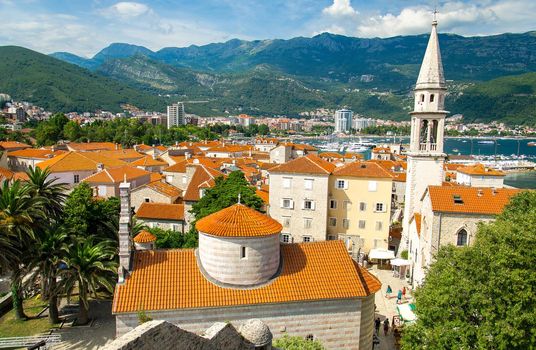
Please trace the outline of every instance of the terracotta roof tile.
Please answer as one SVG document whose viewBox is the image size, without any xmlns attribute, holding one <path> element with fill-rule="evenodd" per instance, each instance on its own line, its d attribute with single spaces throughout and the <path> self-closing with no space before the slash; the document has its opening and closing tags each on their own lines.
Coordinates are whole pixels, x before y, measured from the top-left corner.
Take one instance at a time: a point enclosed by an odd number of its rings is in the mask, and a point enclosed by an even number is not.
<svg viewBox="0 0 536 350">
<path fill-rule="evenodd" d="M 257 196 L 258 196 L 262 199 L 265 204 L 269 204 L 269 191 L 264 190 L 260 189 L 257 189 L 256 192 Z"/>
<path fill-rule="evenodd" d="M 95 151 L 99 154 L 100 154 L 109 158 L 118 159 L 126 161 L 130 161 L 143 158 L 145 155 L 140 153 L 133 149 L 120 149 L 118 150 L 105 150 Z"/>
<path fill-rule="evenodd" d="M 210 235 L 228 237 L 249 237 L 266 236 L 280 233 L 282 229 L 282 225 L 272 218 L 242 204 L 236 204 L 207 216 L 197 221 L 196 226 L 197 230 Z"/>
<path fill-rule="evenodd" d="M 457 168 L 457 172 L 466 174 L 470 175 L 489 176 L 505 176 L 504 172 L 487 167 L 482 164 L 476 164 L 476 165 Z"/>
<path fill-rule="evenodd" d="M 315 174 L 329 174 L 334 171 L 335 165 L 328 162 L 313 154 L 308 155 L 291 160 L 288 162 L 274 167 L 269 170 L 270 173 L 292 173 Z"/>
<path fill-rule="evenodd" d="M 421 227 L 422 217 L 420 213 L 414 213 L 414 218 L 416 226 L 417 233 L 420 238 L 421 231 Z"/>
<path fill-rule="evenodd" d="M 116 144 L 111 142 L 95 142 L 79 143 L 71 142 L 67 144 L 67 148 L 77 151 L 85 151 L 110 150 L 115 150 L 121 148 L 120 144 Z"/>
<path fill-rule="evenodd" d="M 223 175 L 222 173 L 214 169 L 200 165 L 190 165 L 197 167 L 189 183 L 184 195 L 184 201 L 197 201 L 200 199 L 200 195 L 199 190 L 203 184 L 215 184 L 214 180 L 218 177 Z"/>
<path fill-rule="evenodd" d="M 184 205 L 182 204 L 149 203 L 145 202 L 141 204 L 136 213 L 136 217 L 144 219 L 158 219 L 165 220 L 184 221 Z"/>
<path fill-rule="evenodd" d="M 65 153 L 65 151 L 52 151 L 48 149 L 38 149 L 29 148 L 8 152 L 8 157 L 30 158 L 41 159 L 48 159 L 61 154 Z"/>
<path fill-rule="evenodd" d="M 133 161 L 131 164 L 135 166 L 149 167 L 152 166 L 165 166 L 169 165 L 165 162 L 159 159 L 155 159 L 151 156 L 146 156 L 140 159 Z"/>
<path fill-rule="evenodd" d="M 281 274 L 268 285 L 252 289 L 244 289 L 222 288 L 208 281 L 199 270 L 193 249 L 145 251 L 135 251 L 133 259 L 133 271 L 123 284 L 116 287 L 112 309 L 113 313 L 135 312 L 139 310 L 168 310 L 194 308 L 229 307 L 243 305 L 251 305 L 364 297 L 379 291 L 381 283 L 365 269 L 359 267 L 350 257 L 342 240 L 307 243 L 282 245 L 281 249 L 283 265 Z"/>
<path fill-rule="evenodd" d="M 146 243 L 155 242 L 157 238 L 152 234 L 149 232 L 145 230 L 141 230 L 133 239 L 134 242 L 139 243 Z"/>
<path fill-rule="evenodd" d="M 385 178 L 389 179 L 393 177 L 390 173 L 377 164 L 370 162 L 352 162 L 337 168 L 333 171 L 333 175 L 340 176 L 358 177 L 371 178 Z"/>
<path fill-rule="evenodd" d="M 150 176 L 150 172 L 128 165 L 124 165 L 119 167 L 106 169 L 90 176 L 84 179 L 83 182 L 96 183 L 119 183 L 125 180 L 125 174 L 127 181 L 131 181 L 138 178 L 146 176 Z"/>
<path fill-rule="evenodd" d="M 0 149 L 6 150 L 15 149 L 31 148 L 32 146 L 27 144 L 16 141 L 0 141 Z"/>
<path fill-rule="evenodd" d="M 188 161 L 187 160 L 184 160 L 180 161 L 175 164 L 163 169 L 164 172 L 183 173 L 187 172 L 186 171 L 186 166 L 188 163 Z"/>
<path fill-rule="evenodd" d="M 2 167 L 0 167 L 0 179 L 5 180 L 10 180 L 14 177 L 15 173 L 12 171 L 6 168 Z"/>
<path fill-rule="evenodd" d="M 175 199 L 181 196 L 181 190 L 169 184 L 159 181 L 154 181 L 149 183 L 142 186 L 142 187 L 145 186 L 154 190 L 164 195 Z"/>
<path fill-rule="evenodd" d="M 431 199 L 433 211 L 442 212 L 464 213 L 488 215 L 496 215 L 501 213 L 505 205 L 509 202 L 510 198 L 521 191 L 517 189 L 510 189 L 502 188 L 498 189 L 486 188 L 479 188 L 460 186 L 429 186 L 428 190 Z"/>
<path fill-rule="evenodd" d="M 42 169 L 49 167 L 52 172 L 66 172 L 70 171 L 97 170 L 97 165 L 101 164 L 105 167 L 118 167 L 126 164 L 126 163 L 118 159 L 109 158 L 93 152 L 73 152 L 71 151 L 41 162 L 36 166 Z"/>
<path fill-rule="evenodd" d="M 150 172 L 150 182 L 160 181 L 164 178 L 161 174 L 153 172 Z"/>
</svg>

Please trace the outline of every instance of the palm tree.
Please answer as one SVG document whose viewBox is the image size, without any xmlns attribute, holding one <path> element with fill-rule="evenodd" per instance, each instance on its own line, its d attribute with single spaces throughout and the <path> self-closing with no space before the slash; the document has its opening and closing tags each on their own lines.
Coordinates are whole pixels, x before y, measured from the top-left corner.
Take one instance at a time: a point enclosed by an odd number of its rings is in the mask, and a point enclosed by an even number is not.
<svg viewBox="0 0 536 350">
<path fill-rule="evenodd" d="M 17 180 L 11 185 L 5 180 L 0 187 L 0 266 L 11 270 L 11 288 L 14 308 L 18 319 L 27 319 L 22 306 L 23 293 L 22 284 L 24 259 L 29 257 L 24 253 L 25 247 L 30 246 L 30 241 L 34 239 L 34 230 L 45 216 L 42 210 L 42 198 L 36 196 L 32 196 L 29 186 L 23 185 Z"/>
<path fill-rule="evenodd" d="M 59 267 L 67 253 L 67 243 L 68 236 L 60 226 L 56 225 L 42 230 L 38 230 L 36 234 L 36 242 L 32 245 L 30 253 L 31 257 L 28 270 L 35 272 L 31 275 L 30 284 L 38 277 L 41 279 L 41 292 L 42 298 L 48 302 L 49 310 L 49 323 L 54 324 L 59 323 L 58 299 L 58 295 L 60 291 L 57 281 L 59 273 Z"/>
<path fill-rule="evenodd" d="M 89 303 L 89 296 L 92 295 L 95 297 L 99 288 L 103 287 L 111 293 L 114 288 L 114 283 L 116 279 L 117 263 L 114 258 L 116 254 L 116 246 L 114 242 L 109 240 L 102 241 L 95 244 L 92 237 L 82 239 L 74 239 L 74 241 L 69 247 L 67 254 L 63 260 L 68 268 L 60 273 L 64 276 L 62 282 L 70 295 L 77 284 L 79 291 L 79 313 L 77 323 L 82 324 L 88 323 Z"/>
<path fill-rule="evenodd" d="M 58 183 L 56 179 L 51 177 L 49 167 L 43 170 L 38 167 L 30 167 L 27 173 L 29 179 L 28 183 L 34 196 L 38 196 L 43 198 L 44 211 L 48 218 L 58 219 L 61 215 L 63 211 L 63 205 L 66 198 L 66 192 L 67 188 L 65 183 Z"/>
</svg>

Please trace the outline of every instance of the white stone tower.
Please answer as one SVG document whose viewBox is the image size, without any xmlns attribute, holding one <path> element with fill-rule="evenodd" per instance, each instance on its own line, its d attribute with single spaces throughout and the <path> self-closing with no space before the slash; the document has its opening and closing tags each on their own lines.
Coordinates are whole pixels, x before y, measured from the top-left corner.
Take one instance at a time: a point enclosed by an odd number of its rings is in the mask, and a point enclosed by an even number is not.
<svg viewBox="0 0 536 350">
<path fill-rule="evenodd" d="M 131 212 L 130 183 L 126 183 L 126 174 L 125 176 L 125 181 L 120 184 L 120 205 L 121 203 L 119 222 L 119 256 L 118 279 L 118 283 L 123 283 L 125 278 L 126 278 L 131 270 L 131 253 L 132 249 L 131 234 L 131 223 L 132 225 Z"/>
<path fill-rule="evenodd" d="M 407 159 L 407 175 L 402 239 L 400 245 L 399 252 L 407 248 L 409 237 L 409 221 L 415 212 L 420 212 L 421 198 L 426 188 L 431 185 L 441 185 L 444 179 L 444 162 L 446 155 L 443 151 L 444 141 L 444 128 L 445 118 L 448 112 L 444 110 L 444 104 L 446 92 L 446 87 L 437 32 L 437 22 L 434 18 L 431 33 L 416 85 L 414 110 L 411 114 L 411 131 L 410 146 Z"/>
</svg>

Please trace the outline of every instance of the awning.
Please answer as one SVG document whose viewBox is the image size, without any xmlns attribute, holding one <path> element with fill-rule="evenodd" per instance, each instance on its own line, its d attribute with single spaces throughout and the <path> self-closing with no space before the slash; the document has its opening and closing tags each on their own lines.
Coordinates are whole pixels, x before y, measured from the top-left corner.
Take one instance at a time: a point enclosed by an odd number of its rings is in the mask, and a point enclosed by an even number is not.
<svg viewBox="0 0 536 350">
<path fill-rule="evenodd" d="M 402 304 L 397 306 L 397 310 L 401 318 L 404 322 L 412 322 L 416 320 L 416 316 L 413 310 L 415 308 L 414 304 Z"/>
<path fill-rule="evenodd" d="M 411 262 L 409 260 L 398 258 L 391 260 L 391 262 L 390 262 L 392 266 L 407 266 L 411 265 Z"/>
<path fill-rule="evenodd" d="M 378 259 L 382 260 L 393 259 L 395 258 L 394 251 L 389 250 L 377 249 L 371 249 L 369 253 L 369 259 Z"/>
</svg>

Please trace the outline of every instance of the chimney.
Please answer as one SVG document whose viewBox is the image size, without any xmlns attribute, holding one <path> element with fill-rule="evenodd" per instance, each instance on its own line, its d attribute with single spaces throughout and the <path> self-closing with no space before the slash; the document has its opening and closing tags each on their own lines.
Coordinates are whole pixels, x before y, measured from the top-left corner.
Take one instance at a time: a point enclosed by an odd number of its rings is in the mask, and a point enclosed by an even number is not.
<svg viewBox="0 0 536 350">
<path fill-rule="evenodd" d="M 496 195 L 497 193 L 497 188 L 493 187 L 492 188 L 492 195 Z"/>
<path fill-rule="evenodd" d="M 104 166 L 103 163 L 97 163 L 97 172 L 99 172 L 103 170 L 104 170 Z"/>
<path fill-rule="evenodd" d="M 130 189 L 130 183 L 125 181 L 120 184 L 120 206 L 119 229 L 119 256 L 118 279 L 118 283 L 123 283 L 126 277 L 129 273 L 131 269 L 131 258 L 132 244 L 130 235 L 131 227 L 131 212 Z"/>
<path fill-rule="evenodd" d="M 119 150 L 119 145 L 117 142 L 115 145 L 115 150 Z"/>
<path fill-rule="evenodd" d="M 189 160 L 191 156 L 190 152 L 185 152 L 185 157 L 186 161 L 188 158 Z"/>
<path fill-rule="evenodd" d="M 478 197 L 482 197 L 483 195 L 483 190 L 482 189 L 478 189 L 477 193 Z"/>
<path fill-rule="evenodd" d="M 156 151 L 153 151 L 152 157 L 155 161 L 157 158 Z"/>
</svg>

